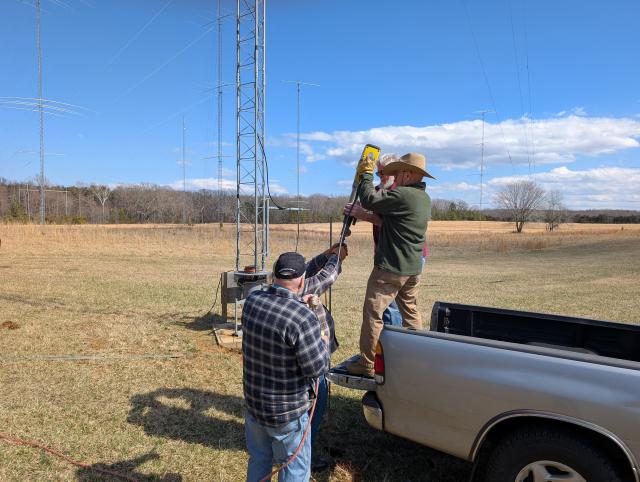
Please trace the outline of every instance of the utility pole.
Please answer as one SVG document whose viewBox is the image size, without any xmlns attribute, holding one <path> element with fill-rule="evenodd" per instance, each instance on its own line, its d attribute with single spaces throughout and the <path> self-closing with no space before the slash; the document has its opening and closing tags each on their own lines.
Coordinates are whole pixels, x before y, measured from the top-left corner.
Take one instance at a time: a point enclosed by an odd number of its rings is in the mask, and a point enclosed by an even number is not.
<svg viewBox="0 0 640 482">
<path fill-rule="evenodd" d="M 218 28 L 217 63 L 217 142 L 218 170 L 217 176 L 218 190 L 218 208 L 219 228 L 223 229 L 224 217 L 222 184 L 223 164 L 222 141 L 222 114 L 223 102 L 222 79 L 222 23 L 221 0 L 217 1 L 217 24 Z"/>
<path fill-rule="evenodd" d="M 218 199 L 217 214 L 220 229 L 223 228 L 225 209 L 224 211 L 223 176 L 223 158 L 232 156 L 223 154 L 222 144 L 223 105 L 223 87 L 236 86 L 236 83 L 223 83 L 222 78 L 222 69 L 223 41 L 222 30 L 223 20 L 228 17 L 235 17 L 236 13 L 222 14 L 222 0 L 217 0 L 217 70 L 216 74 L 217 112 L 217 154 L 203 159 L 218 159 L 217 180 L 217 195 Z M 203 201 L 203 210 L 204 208 L 204 199 Z M 247 12 L 251 14 L 254 12 Z"/>
<path fill-rule="evenodd" d="M 31 222 L 30 203 L 30 191 L 29 187 L 30 187 L 29 183 L 27 183 L 26 196 L 27 206 L 27 210 L 28 218 L 29 222 Z"/>
<path fill-rule="evenodd" d="M 185 153 L 186 155 L 185 142 L 186 128 L 185 119 L 183 115 L 182 124 L 182 155 L 183 177 L 183 224 L 187 224 L 186 206 L 187 208 L 186 185 L 186 158 Z"/>
<path fill-rule="evenodd" d="M 298 82 L 296 83 L 297 89 L 297 124 L 296 147 L 296 165 L 297 205 L 298 209 L 297 213 L 298 219 L 298 224 L 300 217 L 300 178 L 300 144 L 300 83 Z M 296 253 L 297 251 L 297 245 L 296 247 Z"/>
<path fill-rule="evenodd" d="M 36 42 L 38 74 L 38 100 L 40 145 L 39 151 L 40 163 L 40 213 L 40 224 L 45 225 L 45 194 L 44 155 L 44 118 L 43 97 L 42 64 L 41 31 L 41 0 L 35 0 L 36 20 Z"/>
<path fill-rule="evenodd" d="M 484 141 L 485 119 L 485 110 L 482 113 L 482 130 L 481 153 L 481 158 L 480 181 L 480 211 L 482 214 L 483 200 L 483 188 L 484 166 Z"/>
<path fill-rule="evenodd" d="M 296 238 L 296 253 L 298 250 L 300 215 L 301 209 L 300 186 L 300 101 L 301 85 L 320 87 L 319 84 L 304 82 L 297 80 L 285 80 L 284 83 L 295 83 L 297 91 L 297 119 L 296 124 L 297 128 L 296 143 L 296 175 L 297 197 L 297 213 L 298 235 Z"/>
<path fill-rule="evenodd" d="M 482 127 L 481 148 L 480 176 L 480 214 L 482 217 L 483 201 L 483 197 L 484 163 L 484 158 L 485 136 L 485 114 L 495 112 L 492 110 L 488 110 L 484 109 L 476 112 L 481 114 Z"/>
</svg>

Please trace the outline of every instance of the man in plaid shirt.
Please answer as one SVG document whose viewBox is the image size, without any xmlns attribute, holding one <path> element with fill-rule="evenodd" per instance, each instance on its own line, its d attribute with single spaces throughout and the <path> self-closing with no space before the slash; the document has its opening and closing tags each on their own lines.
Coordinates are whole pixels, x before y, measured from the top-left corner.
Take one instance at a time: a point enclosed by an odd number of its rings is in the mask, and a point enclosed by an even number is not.
<svg viewBox="0 0 640 482">
<path fill-rule="evenodd" d="M 328 367 L 329 353 L 327 345 L 328 338 L 321 335 L 321 328 L 317 317 L 300 296 L 304 288 L 306 266 L 304 258 L 296 253 L 284 253 L 278 259 L 274 267 L 274 284 L 264 291 L 255 291 L 245 301 L 242 317 L 243 335 L 243 383 L 246 406 L 245 419 L 245 428 L 249 457 L 247 482 L 257 482 L 270 473 L 273 463 L 280 464 L 286 463 L 298 447 L 308 424 L 314 380 L 324 374 Z M 308 481 L 310 477 L 311 450 L 310 437 L 306 437 L 298 456 L 279 473 L 279 482 Z"/>
<path fill-rule="evenodd" d="M 341 249 L 339 244 L 335 244 L 331 248 L 311 259 L 306 267 L 304 294 L 320 296 L 326 292 L 336 280 L 340 271 L 340 265 L 349 253 L 346 243 Z M 313 473 L 326 470 L 329 466 L 329 462 L 318 454 L 318 431 L 323 419 L 329 394 L 328 382 L 323 374 L 319 379 L 316 407 L 311 425 L 312 461 L 311 469 Z M 339 345 L 335 333 L 335 323 L 331 314 L 324 305 L 320 303 L 313 310 L 317 316 L 323 333 L 328 335 L 330 354 L 334 353 Z M 338 250 L 340 254 L 340 260 L 338 260 Z"/>
</svg>

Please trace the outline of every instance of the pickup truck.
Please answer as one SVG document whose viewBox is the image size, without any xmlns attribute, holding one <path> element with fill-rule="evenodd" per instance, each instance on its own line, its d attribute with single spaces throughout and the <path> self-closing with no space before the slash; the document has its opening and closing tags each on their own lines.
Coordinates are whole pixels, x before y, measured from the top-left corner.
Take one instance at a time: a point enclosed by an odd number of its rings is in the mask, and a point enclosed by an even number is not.
<svg viewBox="0 0 640 482">
<path fill-rule="evenodd" d="M 338 385 L 366 391 L 362 400 L 364 416 L 370 426 L 422 444 L 474 463 L 471 479 L 493 482 L 536 482 L 549 481 L 604 482 L 640 482 L 640 326 L 560 316 L 438 302 L 433 306 L 430 330 L 419 331 L 385 325 L 376 350 L 375 379 L 349 375 L 342 364 L 332 369 L 326 378 Z"/>
</svg>

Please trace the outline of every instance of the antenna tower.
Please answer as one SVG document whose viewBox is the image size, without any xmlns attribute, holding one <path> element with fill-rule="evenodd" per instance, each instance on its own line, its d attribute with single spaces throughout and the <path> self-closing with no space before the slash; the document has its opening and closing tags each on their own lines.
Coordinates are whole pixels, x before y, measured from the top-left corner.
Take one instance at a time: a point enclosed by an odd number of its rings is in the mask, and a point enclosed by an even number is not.
<svg viewBox="0 0 640 482">
<path fill-rule="evenodd" d="M 39 181 L 40 189 L 40 224 L 45 225 L 45 185 L 44 162 L 44 117 L 43 94 L 42 67 L 41 27 L 41 0 L 35 0 L 36 20 L 36 43 L 38 71 L 38 99 L 39 125 L 40 147 L 39 146 L 40 169 Z"/>
<path fill-rule="evenodd" d="M 297 99 L 296 136 L 296 175 L 297 197 L 297 232 L 295 252 L 298 252 L 298 248 L 300 223 L 301 204 L 300 191 L 300 118 L 300 103 L 301 85 L 317 87 L 321 86 L 315 83 L 303 82 L 299 80 L 286 80 L 282 82 L 296 84 L 297 90 Z"/>
<path fill-rule="evenodd" d="M 265 135 L 264 115 L 265 111 L 265 18 L 266 0 L 237 0 L 236 9 L 236 155 L 237 183 L 235 219 L 236 223 L 236 255 L 235 270 L 221 273 L 220 285 L 222 320 L 227 321 L 227 304 L 234 302 L 234 327 L 230 335 L 223 326 L 213 329 L 217 340 L 223 346 L 238 347 L 238 340 L 242 333 L 240 325 L 240 310 L 247 296 L 253 291 L 271 282 L 271 273 L 264 270 L 266 259 L 269 253 L 269 210 L 266 181 L 267 177 L 264 141 Z"/>
<path fill-rule="evenodd" d="M 483 203 L 484 176 L 484 158 L 485 136 L 485 114 L 495 112 L 492 110 L 481 110 L 477 113 L 481 114 L 482 128 L 481 152 L 480 173 L 480 203 L 480 215 L 482 215 Z"/>
<path fill-rule="evenodd" d="M 222 229 L 224 221 L 223 194 L 222 184 L 223 166 L 222 137 L 222 117 L 223 101 L 222 78 L 222 23 L 221 0 L 217 0 L 217 24 L 218 30 L 217 35 L 218 39 L 217 44 L 217 130 L 217 145 L 218 167 L 217 179 L 218 197 L 218 212 L 219 224 Z"/>
<path fill-rule="evenodd" d="M 265 77 L 265 18 L 266 0 L 237 0 L 236 21 L 236 116 L 237 187 L 236 220 L 236 271 L 243 271 L 250 266 L 256 272 L 264 271 L 268 242 L 268 210 L 265 187 L 265 167 L 266 163 L 264 147 Z M 254 200 L 242 203 L 241 196 L 252 196 Z"/>
<path fill-rule="evenodd" d="M 183 224 L 187 224 L 187 205 L 186 182 L 186 125 L 184 115 L 182 121 L 182 156 L 183 178 L 183 213 L 182 211 Z"/>
</svg>

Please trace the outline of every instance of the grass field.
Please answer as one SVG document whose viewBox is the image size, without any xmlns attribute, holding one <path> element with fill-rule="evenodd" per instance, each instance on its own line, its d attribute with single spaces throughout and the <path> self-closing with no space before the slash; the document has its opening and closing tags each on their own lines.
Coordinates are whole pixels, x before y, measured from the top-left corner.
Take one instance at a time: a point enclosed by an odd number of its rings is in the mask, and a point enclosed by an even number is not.
<svg viewBox="0 0 640 482">
<path fill-rule="evenodd" d="M 243 481 L 247 458 L 244 450 L 241 358 L 237 353 L 215 347 L 210 328 L 213 316 L 203 316 L 211 306 L 220 271 L 233 269 L 234 235 L 233 227 L 127 226 L 0 226 L 0 431 L 16 437 L 40 441 L 95 467 L 111 468 L 140 481 Z M 559 232 L 548 233 L 539 225 L 526 226 L 524 234 L 513 234 L 510 223 L 435 222 L 429 227 L 430 255 L 421 285 L 420 306 L 425 320 L 434 301 L 443 300 L 640 323 L 640 226 L 564 226 Z M 334 386 L 329 414 L 322 431 L 322 446 L 333 448 L 335 466 L 316 481 L 463 481 L 468 475 L 469 465 L 448 456 L 369 428 L 362 418 L 359 402 L 361 394 Z M 364 288 L 371 265 L 372 248 L 368 226 L 359 223 L 350 244 L 350 253 L 333 293 L 333 305 L 341 347 L 334 357 L 334 363 L 356 352 Z M 12 446 L 0 441 L 0 481 L 110 480 L 31 448 Z M 328 225 L 307 225 L 302 227 L 301 251 L 308 256 L 323 250 L 328 243 Z M 294 248 L 293 226 L 273 226 L 272 249 L 276 253 Z M 94 359 L 46 359 L 90 354 Z"/>
</svg>

